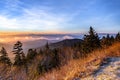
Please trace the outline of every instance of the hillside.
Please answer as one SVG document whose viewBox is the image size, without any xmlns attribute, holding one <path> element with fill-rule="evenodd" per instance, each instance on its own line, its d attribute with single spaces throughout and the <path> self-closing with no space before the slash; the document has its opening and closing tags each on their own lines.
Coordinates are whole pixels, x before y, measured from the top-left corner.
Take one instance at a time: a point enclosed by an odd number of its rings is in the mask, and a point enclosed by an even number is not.
<svg viewBox="0 0 120 80">
<path fill-rule="evenodd" d="M 48 41 L 50 43 L 54 43 L 58 41 L 56 40 L 49 40 L 49 41 L 45 39 L 41 39 L 37 40 L 25 41 L 21 42 L 23 43 L 23 50 L 26 54 L 28 50 L 28 49 L 33 48 L 43 47 L 47 42 Z M 13 47 L 15 43 L 11 42 L 7 43 L 0 43 L 0 47 L 5 47 L 6 48 L 8 53 L 11 53 L 13 49 Z M 11 58 L 11 54 L 9 54 L 10 56 Z"/>
<path fill-rule="evenodd" d="M 99 50 L 97 50 L 91 53 L 85 57 L 77 59 L 73 59 L 71 58 L 67 64 L 60 67 L 60 69 L 53 69 L 50 71 L 41 75 L 38 74 L 36 69 L 37 67 L 37 65 L 42 58 L 40 57 L 42 56 L 37 56 L 32 62 L 27 65 L 29 65 L 28 70 L 29 70 L 27 74 L 26 73 L 26 69 L 23 67 L 17 67 L 15 66 L 11 67 L 7 67 L 7 65 L 1 64 L 0 65 L 0 78 L 1 80 L 4 79 L 22 80 L 92 80 L 97 79 L 100 77 L 104 78 L 103 76 L 107 77 L 112 74 L 114 76 L 112 80 L 119 80 L 119 74 L 118 76 L 119 71 L 119 67 L 120 47 L 120 43 L 116 43 L 111 46 L 107 48 Z M 68 57 L 72 54 L 68 54 L 67 57 Z M 68 49 L 67 51 L 73 51 Z M 111 74 L 107 74 L 110 73 L 111 71 Z M 115 78 L 118 77 L 118 79 Z M 116 58 L 117 57 L 119 58 Z M 109 62 L 106 62 L 107 61 Z"/>
<path fill-rule="evenodd" d="M 66 40 L 56 41 L 58 40 L 48 41 L 49 47 L 51 49 L 60 48 L 73 47 L 77 45 L 77 46 L 81 46 L 81 44 L 83 40 L 81 39 L 64 39 Z M 45 49 L 45 45 L 35 48 L 39 51 L 41 49 Z M 47 42 L 43 44 L 45 44 L 48 42 L 46 41 Z M 40 43 L 36 44 L 39 45 L 39 44 Z"/>
<path fill-rule="evenodd" d="M 68 47 L 73 47 L 75 45 L 81 45 L 81 44 L 83 40 L 79 39 L 66 39 L 55 43 L 53 43 L 49 45 L 51 48 L 55 48 Z"/>
<path fill-rule="evenodd" d="M 100 80 L 104 78 L 106 80 L 120 80 L 118 79 L 120 78 L 118 74 L 119 72 L 119 66 L 120 58 L 119 60 L 120 54 L 120 43 L 115 43 L 117 44 L 114 44 L 108 48 L 100 50 L 95 51 L 91 53 L 86 57 L 81 59 L 73 60 L 72 60 L 66 65 L 62 67 L 61 68 L 60 70 L 56 70 L 56 69 L 51 72 L 47 73 L 43 76 L 42 77 L 40 76 L 38 80 L 50 80 L 48 79 L 57 80 L 93 80 L 95 79 Z M 110 75 L 113 75 L 111 79 L 110 79 Z M 111 61 L 107 62 L 108 58 Z M 106 78 L 103 77 L 104 75 Z M 101 78 L 101 79 L 99 78 L 100 76 Z M 107 79 L 107 76 L 109 78 Z M 111 74 L 110 73 L 111 71 Z"/>
</svg>

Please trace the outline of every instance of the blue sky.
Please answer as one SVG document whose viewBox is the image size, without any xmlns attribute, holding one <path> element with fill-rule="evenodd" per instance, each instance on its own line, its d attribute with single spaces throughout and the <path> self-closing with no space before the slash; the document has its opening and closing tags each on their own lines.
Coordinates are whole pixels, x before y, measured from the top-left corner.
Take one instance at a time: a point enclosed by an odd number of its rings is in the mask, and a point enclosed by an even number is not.
<svg viewBox="0 0 120 80">
<path fill-rule="evenodd" d="M 34 32 L 55 33 L 83 33 L 87 31 L 88 31 L 89 27 L 92 26 L 94 27 L 97 32 L 104 33 L 115 33 L 119 31 L 120 31 L 120 7 L 120 0 L 0 0 L 0 31 L 20 31 L 25 32 L 30 31 Z"/>
</svg>

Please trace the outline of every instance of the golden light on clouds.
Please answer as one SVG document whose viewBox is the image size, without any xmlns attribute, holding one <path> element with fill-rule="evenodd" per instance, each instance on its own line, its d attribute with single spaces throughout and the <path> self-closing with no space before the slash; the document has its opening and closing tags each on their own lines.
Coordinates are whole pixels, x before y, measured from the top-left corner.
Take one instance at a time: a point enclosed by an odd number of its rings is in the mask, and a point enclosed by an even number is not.
<svg viewBox="0 0 120 80">
<path fill-rule="evenodd" d="M 67 39 L 71 39 L 74 37 L 67 35 L 67 34 L 63 32 L 64 33 L 61 33 L 57 32 L 59 33 L 55 32 L 56 33 L 49 32 L 45 33 L 44 31 L 44 33 L 38 32 L 0 32 L 0 43 L 12 43 L 18 41 L 23 41 L 21 42 L 27 41 L 42 40 L 58 40 Z"/>
<path fill-rule="evenodd" d="M 47 40 L 49 38 L 41 37 L 37 37 L 35 38 L 31 36 L 21 36 L 23 37 L 19 36 L 7 36 L 0 38 L 0 42 L 3 43 L 9 43 L 19 41 L 32 41 L 36 40 L 45 39 Z"/>
</svg>

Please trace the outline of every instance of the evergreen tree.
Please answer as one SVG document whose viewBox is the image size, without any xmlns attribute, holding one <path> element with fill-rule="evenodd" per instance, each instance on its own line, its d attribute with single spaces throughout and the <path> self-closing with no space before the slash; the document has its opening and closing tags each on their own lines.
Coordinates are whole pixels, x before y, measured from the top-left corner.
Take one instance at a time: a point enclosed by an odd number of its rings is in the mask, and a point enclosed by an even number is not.
<svg viewBox="0 0 120 80">
<path fill-rule="evenodd" d="M 0 62 L 10 65 L 12 64 L 8 56 L 8 54 L 5 48 L 3 46 L 2 49 L 0 51 L 1 55 L 0 58 Z"/>
<path fill-rule="evenodd" d="M 119 42 L 120 42 L 120 32 L 118 32 L 115 38 L 116 41 Z"/>
<path fill-rule="evenodd" d="M 84 53 L 88 53 L 96 49 L 101 47 L 100 41 L 98 35 L 92 27 L 90 27 L 89 34 L 88 35 L 84 35 L 84 37 L 82 47 L 82 52 Z"/>
<path fill-rule="evenodd" d="M 15 59 L 14 65 L 19 66 L 23 65 L 22 64 L 22 60 L 20 54 L 16 54 L 15 58 L 14 61 Z"/>
<path fill-rule="evenodd" d="M 44 56 L 44 57 L 39 63 L 37 67 L 37 70 L 39 74 L 46 72 L 52 69 L 53 68 L 59 68 L 60 64 L 60 59 L 58 51 L 58 49 L 54 49 L 49 51 L 49 55 Z"/>
<path fill-rule="evenodd" d="M 52 63 L 53 67 L 59 67 L 60 65 L 60 57 L 58 51 L 59 53 L 58 49 L 53 49 L 52 53 L 53 51 L 53 59 Z"/>
<path fill-rule="evenodd" d="M 28 68 L 27 61 L 26 57 L 24 53 L 22 53 L 21 56 L 22 63 L 26 71 L 26 74 L 28 72 Z"/>
<path fill-rule="evenodd" d="M 101 40 L 101 45 L 103 48 L 104 46 L 105 48 L 106 38 L 104 35 Z"/>
<path fill-rule="evenodd" d="M 48 41 L 45 46 L 46 50 L 50 49 L 49 48 L 49 46 Z"/>
<path fill-rule="evenodd" d="M 101 40 L 102 47 L 106 47 L 111 46 L 114 42 L 115 41 L 114 37 L 109 35 L 108 33 L 106 37 L 104 36 Z"/>
<path fill-rule="evenodd" d="M 114 43 L 115 39 L 112 35 L 110 38 L 111 44 L 112 45 Z"/>
<path fill-rule="evenodd" d="M 47 42 L 45 46 L 45 52 L 44 56 L 48 56 L 51 55 L 50 52 L 50 50 L 48 42 Z"/>
<path fill-rule="evenodd" d="M 36 48 L 35 50 L 31 49 L 29 49 L 27 54 L 27 58 L 29 62 L 30 61 L 34 59 L 37 54 Z"/>
<path fill-rule="evenodd" d="M 106 47 L 111 45 L 110 36 L 108 33 L 105 41 L 105 43 Z"/>
<path fill-rule="evenodd" d="M 14 60 L 14 65 L 19 66 L 23 65 L 24 64 L 22 59 L 23 59 L 22 55 L 24 54 L 23 51 L 22 47 L 22 43 L 19 41 L 17 41 L 15 45 L 14 43 L 13 52 L 15 55 L 15 60 L 14 58 L 15 62 Z"/>
<path fill-rule="evenodd" d="M 111 45 L 110 36 L 111 35 L 107 34 L 106 43 L 107 46 L 110 46 Z"/>
</svg>

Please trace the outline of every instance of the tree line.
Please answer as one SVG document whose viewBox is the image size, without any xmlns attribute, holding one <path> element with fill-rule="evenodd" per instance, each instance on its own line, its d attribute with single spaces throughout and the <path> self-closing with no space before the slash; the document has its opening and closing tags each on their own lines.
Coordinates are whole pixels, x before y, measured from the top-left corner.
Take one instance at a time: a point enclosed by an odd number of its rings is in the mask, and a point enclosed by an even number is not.
<svg viewBox="0 0 120 80">
<path fill-rule="evenodd" d="M 1 57 L 0 55 L 0 63 L 6 64 L 6 65 L 10 66 L 23 67 L 26 69 L 26 74 L 28 71 L 29 66 L 27 65 L 30 65 L 37 56 L 42 56 L 42 58 L 39 62 L 36 69 L 38 72 L 38 74 L 40 74 L 48 71 L 53 69 L 54 68 L 58 68 L 62 65 L 66 63 L 66 57 L 68 60 L 68 57 L 64 54 L 63 50 L 62 50 L 58 48 L 50 49 L 49 45 L 47 42 L 44 49 L 40 49 L 38 52 L 36 49 L 29 49 L 27 54 L 26 56 L 24 52 L 23 51 L 23 47 L 22 49 L 23 44 L 19 41 L 18 41 L 14 44 L 13 49 L 13 51 L 12 51 L 15 56 L 14 58 L 14 62 L 11 62 L 10 57 L 9 59 L 8 54 L 5 48 L 3 47 L 1 48 L 0 53 Z M 117 33 L 115 37 L 114 36 L 110 36 L 108 33 L 107 36 L 103 36 L 100 40 L 98 33 L 96 33 L 96 31 L 92 28 L 94 27 L 90 27 L 88 34 L 84 35 L 83 40 L 81 44 L 78 43 L 71 47 L 72 49 L 73 47 L 73 58 L 79 58 L 97 49 L 105 48 L 112 45 L 112 44 L 116 42 L 120 42 L 120 32 Z"/>
</svg>

